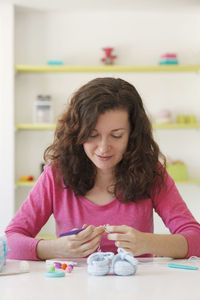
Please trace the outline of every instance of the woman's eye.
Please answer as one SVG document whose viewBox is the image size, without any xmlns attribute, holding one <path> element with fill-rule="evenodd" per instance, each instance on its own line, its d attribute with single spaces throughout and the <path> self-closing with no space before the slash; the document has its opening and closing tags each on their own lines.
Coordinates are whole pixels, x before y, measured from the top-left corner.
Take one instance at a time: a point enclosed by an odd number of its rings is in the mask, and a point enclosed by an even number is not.
<svg viewBox="0 0 200 300">
<path fill-rule="evenodd" d="M 114 135 L 111 136 L 114 138 L 119 139 L 123 136 L 122 135 L 118 136 Z"/>
<path fill-rule="evenodd" d="M 95 135 L 90 135 L 89 138 L 95 138 L 99 135 L 97 134 Z"/>
</svg>

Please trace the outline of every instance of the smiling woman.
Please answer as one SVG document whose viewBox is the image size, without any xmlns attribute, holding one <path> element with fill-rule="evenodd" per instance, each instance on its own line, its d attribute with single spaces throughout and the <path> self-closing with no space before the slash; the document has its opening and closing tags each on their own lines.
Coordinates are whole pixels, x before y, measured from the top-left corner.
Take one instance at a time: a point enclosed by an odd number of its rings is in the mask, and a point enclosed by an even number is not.
<svg viewBox="0 0 200 300">
<path fill-rule="evenodd" d="M 124 153 L 125 153 L 128 143 L 130 128 L 128 112 L 124 110 L 118 110 L 110 110 L 99 116 L 98 121 L 93 131 L 86 142 L 83 145 L 86 154 L 90 160 L 91 160 L 98 170 L 98 171 L 106 169 L 111 171 L 109 172 L 113 172 L 114 168 L 122 159 Z"/>
<path fill-rule="evenodd" d="M 84 150 L 89 159 L 92 161 L 97 171 L 95 184 L 92 189 L 87 192 L 85 196 L 92 202 L 100 205 L 108 203 L 114 198 L 113 192 L 111 192 L 114 185 L 114 178 L 115 166 L 121 161 L 126 150 L 127 149 L 130 131 L 130 127 L 128 111 L 120 109 L 110 110 L 100 115 L 97 122 L 95 128 L 87 140 L 83 145 Z"/>
<path fill-rule="evenodd" d="M 69 107 L 61 116 L 57 124 L 53 143 L 45 150 L 44 157 L 48 163 L 30 194 L 8 226 L 6 232 L 10 249 L 9 258 L 26 259 L 46 259 L 56 257 L 85 257 L 96 251 L 100 247 L 102 251 L 117 252 L 117 246 L 137 256 L 144 255 L 157 255 L 181 258 L 193 255 L 200 256 L 200 226 L 191 214 L 181 197 L 172 179 L 166 172 L 165 163 L 161 164 L 160 157 L 165 160 L 153 138 L 151 124 L 144 109 L 142 100 L 134 86 L 124 80 L 107 77 L 94 79 L 83 86 L 73 95 Z M 40 240 L 35 237 L 47 220 L 53 213 L 56 223 L 57 240 Z M 172 234 L 160 235 L 153 233 L 153 208 L 158 213 Z M 70 235 L 61 234 L 75 228 L 86 228 L 79 233 Z"/>
</svg>

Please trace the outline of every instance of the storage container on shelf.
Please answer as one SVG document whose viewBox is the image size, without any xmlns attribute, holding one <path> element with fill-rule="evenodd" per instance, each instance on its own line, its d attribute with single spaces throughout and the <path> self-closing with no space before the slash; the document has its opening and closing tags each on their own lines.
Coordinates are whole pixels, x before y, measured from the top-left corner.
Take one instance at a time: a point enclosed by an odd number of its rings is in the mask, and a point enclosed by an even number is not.
<svg viewBox="0 0 200 300">
<path fill-rule="evenodd" d="M 37 98 L 37 99 L 34 104 L 34 111 L 33 122 L 38 124 L 48 123 L 52 123 L 52 107 L 51 96 L 47 95 L 47 96 L 38 95 Z"/>
</svg>

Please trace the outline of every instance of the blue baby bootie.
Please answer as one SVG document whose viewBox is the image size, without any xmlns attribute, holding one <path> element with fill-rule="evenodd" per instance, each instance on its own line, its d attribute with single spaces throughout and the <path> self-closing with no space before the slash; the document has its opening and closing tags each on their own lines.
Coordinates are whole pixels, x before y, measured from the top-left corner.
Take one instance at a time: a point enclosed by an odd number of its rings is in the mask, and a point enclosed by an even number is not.
<svg viewBox="0 0 200 300">
<path fill-rule="evenodd" d="M 124 276 L 134 275 L 135 274 L 137 269 L 137 265 L 138 261 L 134 257 L 132 254 L 133 253 L 128 252 L 121 248 L 118 248 L 118 254 L 114 256 L 113 260 L 112 261 L 112 272 L 117 275 Z"/>
<path fill-rule="evenodd" d="M 114 253 L 110 252 L 98 252 L 90 255 L 87 259 L 88 269 L 88 273 L 92 275 L 98 276 L 102 276 L 108 274 L 110 270 L 110 267 L 113 256 L 114 258 Z"/>
</svg>

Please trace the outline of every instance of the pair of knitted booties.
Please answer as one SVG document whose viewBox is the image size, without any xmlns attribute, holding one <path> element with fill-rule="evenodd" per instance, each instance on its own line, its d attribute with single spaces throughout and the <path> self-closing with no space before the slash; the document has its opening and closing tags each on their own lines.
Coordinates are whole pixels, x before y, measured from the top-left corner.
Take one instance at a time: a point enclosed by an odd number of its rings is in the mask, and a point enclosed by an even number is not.
<svg viewBox="0 0 200 300">
<path fill-rule="evenodd" d="M 90 275 L 101 276 L 108 274 L 113 274 L 123 276 L 135 275 L 137 268 L 137 261 L 132 254 L 133 253 L 127 252 L 122 248 L 118 248 L 118 254 L 114 255 L 114 253 L 112 252 L 100 252 L 94 253 L 89 256 L 87 260 L 88 268 L 88 272 Z"/>
</svg>

